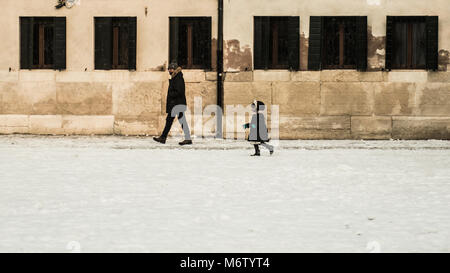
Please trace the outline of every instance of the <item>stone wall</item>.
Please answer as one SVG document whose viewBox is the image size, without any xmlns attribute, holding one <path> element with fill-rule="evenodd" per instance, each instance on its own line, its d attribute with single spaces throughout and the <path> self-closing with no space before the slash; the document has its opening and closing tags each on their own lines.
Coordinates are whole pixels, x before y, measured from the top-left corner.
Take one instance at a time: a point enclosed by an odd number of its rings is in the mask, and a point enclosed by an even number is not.
<svg viewBox="0 0 450 273">
<path fill-rule="evenodd" d="M 167 72 L 131 72 L 127 71 L 83 72 L 30 71 L 21 71 L 0 73 L 0 134 L 22 133 L 39 134 L 108 134 L 131 135 L 156 135 L 161 131 L 165 115 L 165 99 L 167 90 L 168 78 Z M 194 97 L 202 95 L 204 105 L 216 103 L 216 84 L 212 81 L 205 80 L 208 73 L 201 71 L 185 71 L 186 89 L 189 104 L 192 109 Z"/>
<path fill-rule="evenodd" d="M 341 70 L 330 70 L 319 72 L 302 71 L 298 72 L 269 72 L 261 71 L 233 73 L 232 78 L 228 74 L 225 86 L 225 104 L 248 103 L 255 98 L 270 104 L 279 105 L 280 119 L 280 139 L 450 139 L 450 72 L 361 72 Z M 254 79 L 250 83 L 247 79 Z"/>
<path fill-rule="evenodd" d="M 450 72 L 399 71 L 395 72 L 360 72 L 349 70 L 329 70 L 320 72 L 304 71 L 295 72 L 281 71 L 255 71 L 226 73 L 224 88 L 225 105 L 249 105 L 255 98 L 269 104 L 269 120 L 271 105 L 279 105 L 279 132 L 282 139 L 450 139 Z M 0 134 L 18 133 L 41 134 L 107 134 L 130 135 L 158 135 L 164 126 L 165 110 L 165 100 L 168 76 L 166 72 L 130 72 L 126 71 L 90 72 L 21 71 L 17 72 L 2 72 L 0 76 Z M 215 72 L 185 71 L 186 89 L 190 111 L 194 113 L 194 97 L 202 97 L 202 108 L 216 103 L 216 93 Z M 195 135 L 209 135 L 213 133 L 199 130 L 192 128 Z M 204 115 L 202 124 L 212 118 Z M 234 127 L 225 129 L 229 131 L 238 130 Z M 191 121 L 197 117 L 191 114 Z"/>
</svg>

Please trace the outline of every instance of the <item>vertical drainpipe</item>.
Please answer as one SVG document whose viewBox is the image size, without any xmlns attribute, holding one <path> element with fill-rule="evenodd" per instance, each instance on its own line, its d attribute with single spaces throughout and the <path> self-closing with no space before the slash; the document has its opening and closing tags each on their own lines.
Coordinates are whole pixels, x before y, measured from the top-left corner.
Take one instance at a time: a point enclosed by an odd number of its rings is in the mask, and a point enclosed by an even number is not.
<svg viewBox="0 0 450 273">
<path fill-rule="evenodd" d="M 221 110 L 217 112 L 217 119 L 216 138 L 223 138 L 223 121 L 222 117 L 223 117 L 224 106 L 223 101 L 224 101 L 223 82 L 224 75 L 223 74 L 223 0 L 218 0 L 218 28 L 217 51 L 217 104 Z"/>
</svg>

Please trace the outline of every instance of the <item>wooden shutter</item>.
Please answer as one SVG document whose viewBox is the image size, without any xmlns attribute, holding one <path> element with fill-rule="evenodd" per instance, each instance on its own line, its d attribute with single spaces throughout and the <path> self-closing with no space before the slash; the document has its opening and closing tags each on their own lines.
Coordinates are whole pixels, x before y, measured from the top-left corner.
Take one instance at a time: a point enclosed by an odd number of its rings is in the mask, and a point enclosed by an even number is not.
<svg viewBox="0 0 450 273">
<path fill-rule="evenodd" d="M 128 20 L 128 69 L 131 70 L 136 70 L 136 54 L 137 34 L 137 18 L 135 17 L 129 17 Z"/>
<path fill-rule="evenodd" d="M 322 38 L 323 26 L 323 17 L 319 16 L 310 16 L 310 35 L 309 39 L 308 62 L 308 70 L 321 70 L 322 66 L 322 42 L 323 36 Z"/>
<path fill-rule="evenodd" d="M 54 59 L 54 69 L 59 70 L 65 70 L 66 68 L 66 18 L 64 17 L 54 17 L 54 47 L 53 51 Z"/>
<path fill-rule="evenodd" d="M 299 70 L 299 52 L 300 40 L 299 31 L 300 33 L 299 24 L 299 17 L 289 17 L 288 22 L 288 51 L 289 65 L 289 69 L 295 71 Z"/>
<path fill-rule="evenodd" d="M 270 43 L 269 39 L 270 35 L 270 17 L 255 17 L 254 20 L 254 69 L 268 69 L 269 65 L 269 49 Z"/>
<path fill-rule="evenodd" d="M 385 69 L 389 71 L 390 70 L 392 69 L 394 52 L 394 25 L 395 21 L 394 20 L 394 16 L 387 16 L 386 29 L 386 46 L 385 65 Z"/>
<path fill-rule="evenodd" d="M 211 69 L 211 17 L 204 17 L 206 18 L 202 18 L 199 25 L 200 29 L 200 35 L 201 39 L 200 40 L 200 44 L 201 60 L 203 68 L 207 69 Z"/>
<path fill-rule="evenodd" d="M 96 17 L 95 20 L 95 69 L 104 70 L 108 70 L 112 68 L 112 17 Z"/>
<path fill-rule="evenodd" d="M 363 71 L 367 70 L 367 55 L 368 47 L 367 42 L 368 44 L 367 37 L 367 17 L 365 16 L 358 16 L 360 17 L 356 17 L 356 52 L 356 65 L 358 70 Z"/>
<path fill-rule="evenodd" d="M 426 68 L 429 70 L 437 70 L 438 68 L 438 16 L 428 16 L 426 19 L 427 42 L 426 51 Z"/>
<path fill-rule="evenodd" d="M 33 61 L 33 25 L 34 21 L 32 17 L 20 17 L 20 69 L 31 69 Z"/>
<path fill-rule="evenodd" d="M 170 20 L 170 31 L 169 48 L 170 52 L 169 53 L 169 64 L 174 61 L 179 62 L 178 58 L 179 46 L 179 18 L 175 17 L 171 17 Z"/>
</svg>

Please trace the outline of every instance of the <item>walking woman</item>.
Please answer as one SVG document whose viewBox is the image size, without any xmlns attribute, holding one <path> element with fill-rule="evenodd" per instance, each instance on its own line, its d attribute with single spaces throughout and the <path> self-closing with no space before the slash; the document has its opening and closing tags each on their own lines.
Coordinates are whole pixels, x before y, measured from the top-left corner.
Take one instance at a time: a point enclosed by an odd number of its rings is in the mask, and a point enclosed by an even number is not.
<svg viewBox="0 0 450 273">
<path fill-rule="evenodd" d="M 169 86 L 167 95 L 166 106 L 166 112 L 167 114 L 165 127 L 160 137 L 154 137 L 153 139 L 160 143 L 165 144 L 168 135 L 176 115 L 182 127 L 185 136 L 185 140 L 179 143 L 179 145 L 191 145 L 192 142 L 188 125 L 184 113 L 187 107 L 185 92 L 185 82 L 183 77 L 182 68 L 178 66 L 177 62 L 172 62 L 168 68 L 171 78 L 169 81 Z"/>
</svg>

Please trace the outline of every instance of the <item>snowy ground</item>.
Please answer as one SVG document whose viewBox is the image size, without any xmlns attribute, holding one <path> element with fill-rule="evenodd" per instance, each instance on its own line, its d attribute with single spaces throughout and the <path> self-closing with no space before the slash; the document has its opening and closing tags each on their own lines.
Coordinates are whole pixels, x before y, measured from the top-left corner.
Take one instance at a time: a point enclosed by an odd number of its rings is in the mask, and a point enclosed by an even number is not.
<svg viewBox="0 0 450 273">
<path fill-rule="evenodd" d="M 178 148 L 174 139 L 166 147 L 152 142 L 150 138 L 102 137 L 56 137 L 0 136 L 0 252 L 68 252 L 72 251 L 93 252 L 375 252 L 450 252 L 450 141 L 282 141 L 274 156 L 269 157 L 266 150 L 261 158 L 250 158 L 249 144 L 243 141 L 196 140 L 193 147 Z"/>
</svg>

